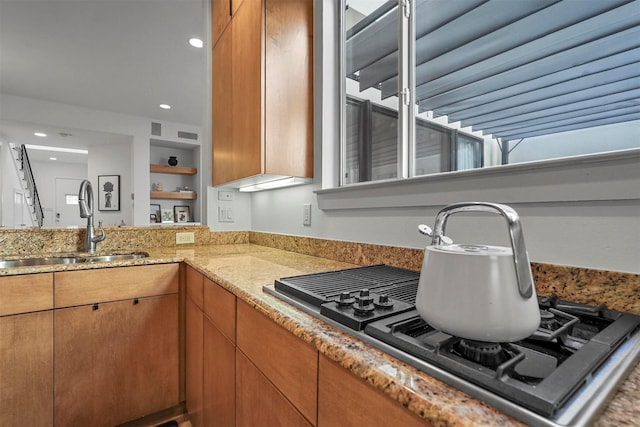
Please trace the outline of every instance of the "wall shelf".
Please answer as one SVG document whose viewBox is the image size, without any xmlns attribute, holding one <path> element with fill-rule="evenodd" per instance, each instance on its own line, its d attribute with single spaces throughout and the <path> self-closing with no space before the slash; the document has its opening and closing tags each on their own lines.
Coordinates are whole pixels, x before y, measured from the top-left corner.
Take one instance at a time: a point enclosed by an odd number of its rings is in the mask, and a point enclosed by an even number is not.
<svg viewBox="0 0 640 427">
<path fill-rule="evenodd" d="M 197 168 L 193 167 L 176 166 L 172 166 L 156 164 L 150 164 L 150 172 L 155 173 L 179 174 L 184 175 L 195 175 L 197 172 Z"/>
<path fill-rule="evenodd" d="M 196 192 L 172 192 L 154 191 L 150 191 L 150 199 L 175 199 L 190 200 L 194 200 L 198 197 Z"/>
</svg>

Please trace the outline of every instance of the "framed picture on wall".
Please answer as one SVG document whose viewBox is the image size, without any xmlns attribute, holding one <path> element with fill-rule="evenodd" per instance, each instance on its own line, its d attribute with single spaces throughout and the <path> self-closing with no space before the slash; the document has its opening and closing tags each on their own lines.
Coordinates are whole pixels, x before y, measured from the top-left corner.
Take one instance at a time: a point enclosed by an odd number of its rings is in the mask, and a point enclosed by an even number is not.
<svg viewBox="0 0 640 427">
<path fill-rule="evenodd" d="M 150 204 L 150 215 L 151 215 L 155 216 L 156 220 L 157 221 L 150 221 L 153 222 L 161 222 L 161 205 L 159 204 Z"/>
<path fill-rule="evenodd" d="M 98 175 L 98 211 L 120 211 L 120 175 Z"/>
<path fill-rule="evenodd" d="M 188 206 L 181 205 L 179 206 L 174 206 L 174 214 L 176 222 L 180 223 L 183 222 L 189 222 L 190 220 L 190 207 Z"/>
</svg>

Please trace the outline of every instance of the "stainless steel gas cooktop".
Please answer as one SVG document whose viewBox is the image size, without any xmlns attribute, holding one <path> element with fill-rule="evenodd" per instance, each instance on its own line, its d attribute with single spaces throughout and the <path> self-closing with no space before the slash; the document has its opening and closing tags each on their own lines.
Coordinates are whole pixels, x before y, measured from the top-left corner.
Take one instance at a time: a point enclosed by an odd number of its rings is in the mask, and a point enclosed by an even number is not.
<svg viewBox="0 0 640 427">
<path fill-rule="evenodd" d="M 553 297 L 539 297 L 538 302 L 542 321 L 539 329 L 528 338 L 512 343 L 491 343 L 465 340 L 434 329 L 419 316 L 414 306 L 420 273 L 384 265 L 377 265 L 315 274 L 283 278 L 264 290 L 427 373 L 531 425 L 552 426 L 586 425 L 596 417 L 640 358 L 640 316 L 593 306 L 563 301 Z"/>
</svg>

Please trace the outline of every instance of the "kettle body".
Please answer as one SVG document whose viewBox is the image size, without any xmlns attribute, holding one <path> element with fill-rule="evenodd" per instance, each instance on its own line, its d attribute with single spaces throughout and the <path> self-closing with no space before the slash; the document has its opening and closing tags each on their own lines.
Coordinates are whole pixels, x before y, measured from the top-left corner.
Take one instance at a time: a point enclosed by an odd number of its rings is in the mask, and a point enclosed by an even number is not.
<svg viewBox="0 0 640 427">
<path fill-rule="evenodd" d="M 528 337 L 539 328 L 540 314 L 528 258 L 518 217 L 514 210 L 504 205 L 480 202 L 471 202 L 450 205 L 441 210 L 437 217 L 432 243 L 425 250 L 416 299 L 416 308 L 419 314 L 429 325 L 446 333 L 466 339 L 489 342 L 512 342 Z M 443 236 L 447 216 L 454 213 L 473 210 L 500 213 L 508 219 L 512 247 L 481 245 L 453 245 Z"/>
</svg>

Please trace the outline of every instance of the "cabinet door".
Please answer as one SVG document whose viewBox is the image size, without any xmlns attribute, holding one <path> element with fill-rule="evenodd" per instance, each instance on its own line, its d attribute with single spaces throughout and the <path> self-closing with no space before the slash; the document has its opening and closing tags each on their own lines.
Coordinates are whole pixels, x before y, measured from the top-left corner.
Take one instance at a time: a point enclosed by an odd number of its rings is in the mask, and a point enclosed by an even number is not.
<svg viewBox="0 0 640 427">
<path fill-rule="evenodd" d="M 264 120 L 265 124 L 264 147 L 264 173 L 278 175 L 290 175 L 308 177 L 313 176 L 313 44 L 313 0 L 276 0 L 266 2 L 265 73 L 265 93 Z"/>
<path fill-rule="evenodd" d="M 21 426 L 52 426 L 53 420 L 53 311 L 43 311 L 35 313 L 0 317 L 0 426 L 6 427 Z"/>
<path fill-rule="evenodd" d="M 317 410 L 317 367 L 318 353 L 315 348 L 296 337 L 244 302 L 238 301 L 237 306 L 237 346 L 299 411 L 310 421 L 315 421 Z"/>
<path fill-rule="evenodd" d="M 54 371 L 55 379 L 55 424 L 61 426 L 111 426 L 142 417 L 178 405 L 179 399 L 178 294 L 145 298 L 55 310 L 55 347 Z"/>
<path fill-rule="evenodd" d="M 204 418 L 206 426 L 223 427 L 235 425 L 235 345 L 230 341 L 205 317 L 204 324 L 204 375 L 203 379 L 204 393 Z"/>
<path fill-rule="evenodd" d="M 237 402 L 236 415 L 237 426 L 258 426 L 307 427 L 312 425 L 296 409 L 241 352 L 236 351 L 236 398 Z M 336 424 L 337 425 L 349 425 L 342 423 Z"/>
<path fill-rule="evenodd" d="M 212 46 L 214 46 L 229 23 L 233 12 L 232 9 L 232 4 L 231 0 L 211 0 L 211 4 Z"/>
<path fill-rule="evenodd" d="M 200 427 L 204 425 L 203 418 L 203 313 L 191 299 L 187 298 L 186 303 L 186 404 L 186 408 L 189 414 L 193 427 Z"/>
<path fill-rule="evenodd" d="M 203 308 L 203 284 L 204 276 L 192 267 L 188 266 L 186 268 L 186 293 L 189 300 L 190 298 L 201 311 Z"/>
<path fill-rule="evenodd" d="M 231 57 L 232 75 L 233 153 L 232 157 L 233 171 L 233 179 L 248 177 L 262 173 L 262 150 L 263 146 L 262 131 L 264 124 L 263 110 L 264 106 L 262 84 L 264 77 L 264 72 L 262 64 L 264 28 L 263 9 L 263 2 L 259 0 L 244 0 L 238 9 L 232 21 L 232 53 Z"/>
<path fill-rule="evenodd" d="M 233 98 L 232 87 L 232 66 L 231 62 L 233 30 L 229 26 L 212 50 L 212 182 L 214 186 L 234 179 L 232 155 L 233 146 L 232 141 L 232 128 L 233 124 L 232 103 Z"/>
<path fill-rule="evenodd" d="M 224 334 L 234 345 L 236 341 L 236 299 L 235 295 L 218 285 L 210 279 L 204 278 L 204 313 L 212 321 L 216 328 Z"/>
<path fill-rule="evenodd" d="M 375 389 L 348 371 L 324 356 L 320 356 L 319 363 L 318 421 L 318 427 L 330 427 L 339 425 L 352 426 L 360 425 L 364 426 L 373 425 L 382 427 L 411 426 L 425 426 L 427 423 Z"/>
</svg>

